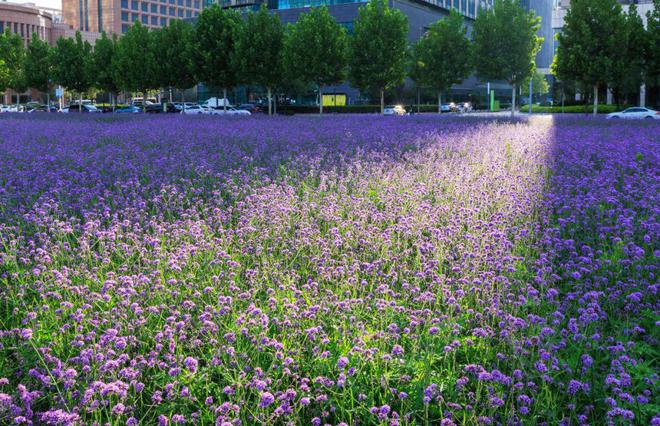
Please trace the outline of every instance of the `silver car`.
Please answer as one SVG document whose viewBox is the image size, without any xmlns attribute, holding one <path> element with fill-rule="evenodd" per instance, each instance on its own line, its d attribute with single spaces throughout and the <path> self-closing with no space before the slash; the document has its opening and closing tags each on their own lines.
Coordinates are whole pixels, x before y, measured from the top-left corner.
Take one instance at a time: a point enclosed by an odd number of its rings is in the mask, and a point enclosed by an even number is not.
<svg viewBox="0 0 660 426">
<path fill-rule="evenodd" d="M 642 107 L 631 107 L 619 112 L 610 113 L 605 117 L 608 119 L 660 119 L 660 112 L 648 108 Z"/>
</svg>

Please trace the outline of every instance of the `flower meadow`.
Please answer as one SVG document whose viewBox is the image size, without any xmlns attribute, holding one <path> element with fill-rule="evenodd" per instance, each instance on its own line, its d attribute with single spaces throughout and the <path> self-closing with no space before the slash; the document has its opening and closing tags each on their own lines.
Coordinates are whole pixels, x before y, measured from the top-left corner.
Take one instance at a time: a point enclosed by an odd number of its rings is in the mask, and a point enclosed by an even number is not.
<svg viewBox="0 0 660 426">
<path fill-rule="evenodd" d="M 212 117 L 21 117 L 6 115 L 0 121 L 0 424 L 67 425 L 505 425 L 660 424 L 658 261 L 659 256 L 660 128 L 654 124 L 542 116 L 512 122 L 481 118 L 340 116 L 231 119 Z"/>
</svg>

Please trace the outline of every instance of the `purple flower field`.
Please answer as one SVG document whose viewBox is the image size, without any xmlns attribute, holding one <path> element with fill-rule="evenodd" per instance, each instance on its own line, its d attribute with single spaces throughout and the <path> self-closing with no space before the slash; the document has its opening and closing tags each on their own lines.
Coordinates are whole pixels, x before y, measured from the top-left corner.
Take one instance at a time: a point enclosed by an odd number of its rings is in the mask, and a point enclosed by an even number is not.
<svg viewBox="0 0 660 426">
<path fill-rule="evenodd" d="M 38 117 L 0 116 L 0 424 L 69 425 L 505 425 L 660 425 L 658 258 L 660 254 L 660 128 L 657 124 L 543 116 L 513 122 L 479 118 L 340 116 L 236 119 L 211 117 Z"/>
</svg>

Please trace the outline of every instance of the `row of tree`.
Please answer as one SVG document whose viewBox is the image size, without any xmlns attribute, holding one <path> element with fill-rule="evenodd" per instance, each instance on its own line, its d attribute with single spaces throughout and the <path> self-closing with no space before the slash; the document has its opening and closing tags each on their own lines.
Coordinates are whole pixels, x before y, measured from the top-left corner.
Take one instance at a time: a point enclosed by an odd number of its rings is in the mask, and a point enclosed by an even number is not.
<svg viewBox="0 0 660 426">
<path fill-rule="evenodd" d="M 382 111 L 385 91 L 402 84 L 408 75 L 421 87 L 436 90 L 440 104 L 441 94 L 474 73 L 487 80 L 505 80 L 515 88 L 533 73 L 535 56 L 541 41 L 536 35 L 540 19 L 520 7 L 517 0 L 496 0 L 493 9 L 479 12 L 470 40 L 461 15 L 454 11 L 446 18 L 430 26 L 426 34 L 414 45 L 408 44 L 408 22 L 401 10 L 389 8 L 387 0 L 371 0 L 360 9 L 351 34 L 333 18 L 325 7 L 315 8 L 301 15 L 295 24 L 284 26 L 276 14 L 269 13 L 264 5 L 257 13 L 242 14 L 215 6 L 204 9 L 194 25 L 181 21 L 172 21 L 169 26 L 151 31 L 137 22 L 121 38 L 102 36 L 93 48 L 77 34 L 75 39 L 59 39 L 53 48 L 34 36 L 23 54 L 15 35 L 6 33 L 0 41 L 0 60 L 4 61 L 7 72 L 0 85 L 20 90 L 27 86 L 46 91 L 54 83 L 82 94 L 92 87 L 114 94 L 120 91 L 145 93 L 158 88 L 188 89 L 199 82 L 225 91 L 240 84 L 256 84 L 267 90 L 269 101 L 274 90 L 291 91 L 317 88 L 319 96 L 320 113 L 323 113 L 322 88 L 348 80 L 360 90 L 379 95 Z"/>
<path fill-rule="evenodd" d="M 115 95 L 118 91 L 146 93 L 159 88 L 187 89 L 200 82 L 225 91 L 241 84 L 255 84 L 267 90 L 270 105 L 273 91 L 296 92 L 317 88 L 321 114 L 323 110 L 322 87 L 349 80 L 355 87 L 379 97 L 382 110 L 385 91 L 402 84 L 407 75 L 420 87 L 437 91 L 439 106 L 442 100 L 441 94 L 473 73 L 486 81 L 504 80 L 512 86 L 512 115 L 515 109 L 516 88 L 535 75 L 535 58 L 542 40 L 536 35 L 541 19 L 522 9 L 516 0 L 496 0 L 492 9 L 480 11 L 469 38 L 461 15 L 454 11 L 447 17 L 431 25 L 425 35 L 413 45 L 408 44 L 408 21 L 401 11 L 389 8 L 386 0 L 370 0 L 360 11 L 351 34 L 333 19 L 326 8 L 314 8 L 300 16 L 296 23 L 286 26 L 264 6 L 257 12 L 244 16 L 235 11 L 214 6 L 204 10 L 194 25 L 181 21 L 173 21 L 166 27 L 152 31 L 136 22 L 121 39 L 103 34 L 93 47 L 78 34 L 75 39 L 60 38 L 53 48 L 34 35 L 26 50 L 18 35 L 6 32 L 0 36 L 0 86 L 22 92 L 29 86 L 47 93 L 54 83 L 81 94 L 93 87 Z M 594 88 L 594 113 L 597 109 L 598 88 L 607 85 L 618 95 L 636 91 L 643 82 L 656 86 L 659 82 L 660 0 L 655 0 L 646 30 L 633 4 L 625 14 L 616 0 L 573 0 L 558 38 L 559 46 L 552 69 L 562 83 Z"/>
<path fill-rule="evenodd" d="M 571 6 L 566 15 L 563 30 L 558 36 L 559 47 L 553 63 L 553 73 L 564 84 L 576 84 L 586 93 L 593 88 L 593 113 L 597 114 L 599 88 L 608 87 L 618 99 L 638 92 L 641 85 L 660 86 L 660 0 L 654 0 L 654 9 L 647 14 L 646 29 L 634 3 L 630 5 L 627 13 L 623 12 L 619 3 L 615 0 L 571 0 Z"/>
</svg>

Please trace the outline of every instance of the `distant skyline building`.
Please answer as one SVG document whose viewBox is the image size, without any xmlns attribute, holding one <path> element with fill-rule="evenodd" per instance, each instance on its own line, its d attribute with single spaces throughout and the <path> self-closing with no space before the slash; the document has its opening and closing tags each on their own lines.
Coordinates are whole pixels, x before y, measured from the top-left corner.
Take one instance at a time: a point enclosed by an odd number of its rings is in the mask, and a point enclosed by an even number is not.
<svg viewBox="0 0 660 426">
<path fill-rule="evenodd" d="M 137 21 L 150 28 L 162 27 L 168 25 L 171 20 L 193 18 L 197 16 L 202 9 L 204 0 L 62 0 L 63 6 L 63 20 L 75 29 L 85 31 L 115 33 L 120 35 L 127 32 L 131 25 Z"/>
</svg>

